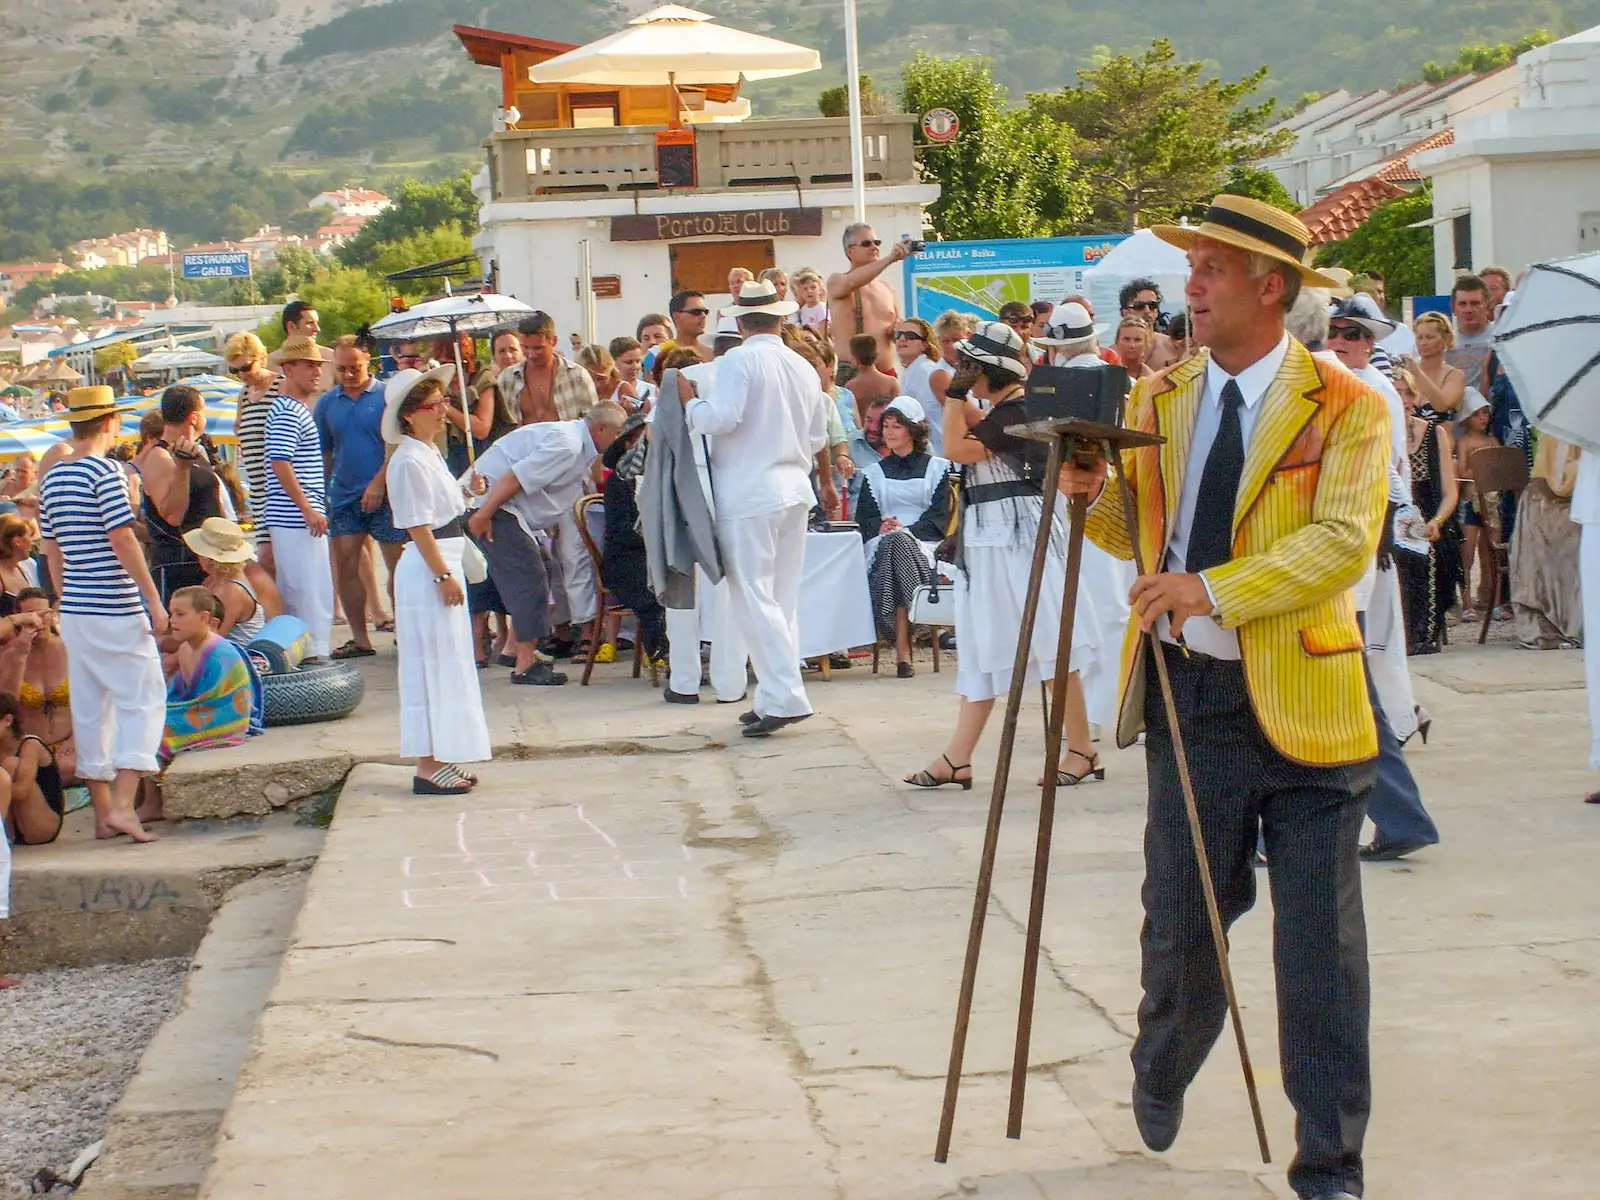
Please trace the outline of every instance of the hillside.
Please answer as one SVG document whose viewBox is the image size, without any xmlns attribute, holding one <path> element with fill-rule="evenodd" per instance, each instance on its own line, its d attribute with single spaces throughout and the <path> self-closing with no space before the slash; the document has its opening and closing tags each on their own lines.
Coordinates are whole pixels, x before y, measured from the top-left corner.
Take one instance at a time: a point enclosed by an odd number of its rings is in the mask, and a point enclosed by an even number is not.
<svg viewBox="0 0 1600 1200">
<path fill-rule="evenodd" d="M 471 65 L 448 30 L 457 21 L 582 42 L 618 28 L 626 11 L 607 0 L 80 0 L 0 0 L 0 169 L 81 173 L 120 168 L 226 162 L 237 149 L 256 165 L 318 171 L 349 166 L 356 174 L 422 172 L 473 162 L 498 92 L 494 71 Z M 1461 44 L 1509 40 L 1537 26 L 1563 33 L 1600 21 L 1600 0 L 1415 0 L 1401 7 L 1384 0 L 1350 0 L 1333 10 L 1308 0 L 1188 0 L 1158 6 L 991 0 L 978 26 L 967 0 L 864 0 L 860 7 L 864 66 L 885 91 L 896 86 L 899 64 L 916 51 L 989 55 L 1013 94 L 1063 86 L 1101 50 L 1139 47 L 1158 34 L 1171 37 L 1180 53 L 1213 61 L 1230 76 L 1271 64 L 1270 93 L 1290 101 L 1307 90 L 1388 85 L 1430 59 L 1448 60 Z M 812 112 L 818 90 L 842 79 L 843 39 L 837 3 L 758 5 L 752 0 L 709 0 L 702 6 L 734 23 L 816 45 L 826 66 L 819 74 L 754 85 L 748 93 L 761 114 Z"/>
</svg>

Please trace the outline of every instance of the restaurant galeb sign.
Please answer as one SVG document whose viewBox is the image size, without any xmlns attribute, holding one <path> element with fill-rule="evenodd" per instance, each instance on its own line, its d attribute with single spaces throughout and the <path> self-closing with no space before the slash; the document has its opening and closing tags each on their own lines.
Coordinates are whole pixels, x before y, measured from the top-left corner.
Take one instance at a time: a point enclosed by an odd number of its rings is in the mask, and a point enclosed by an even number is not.
<svg viewBox="0 0 1600 1200">
<path fill-rule="evenodd" d="M 820 236 L 822 232 L 822 209 L 789 208 L 675 214 L 618 216 L 611 218 L 611 241 L 676 240 L 703 237 L 770 238 L 775 237 Z"/>
</svg>

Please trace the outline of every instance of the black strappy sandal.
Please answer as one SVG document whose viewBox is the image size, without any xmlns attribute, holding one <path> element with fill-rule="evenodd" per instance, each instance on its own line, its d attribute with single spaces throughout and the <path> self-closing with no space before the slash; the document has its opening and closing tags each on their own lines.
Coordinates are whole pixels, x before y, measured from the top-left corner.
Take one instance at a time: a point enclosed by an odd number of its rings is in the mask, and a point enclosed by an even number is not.
<svg viewBox="0 0 1600 1200">
<path fill-rule="evenodd" d="M 1088 764 L 1088 769 L 1079 775 L 1061 769 L 1056 772 L 1056 787 L 1075 786 L 1091 778 L 1097 781 L 1104 781 L 1106 774 L 1105 768 L 1101 764 L 1098 754 L 1088 755 L 1069 749 L 1067 755 L 1078 757 Z"/>
<path fill-rule="evenodd" d="M 947 755 L 940 756 L 952 772 L 951 778 L 939 779 L 926 770 L 920 771 L 913 775 L 904 777 L 904 782 L 922 788 L 937 788 L 947 785 L 956 785 L 965 790 L 972 790 L 973 780 L 970 774 L 964 779 L 958 777 L 961 770 L 971 771 L 971 764 L 955 765 L 950 761 Z"/>
</svg>

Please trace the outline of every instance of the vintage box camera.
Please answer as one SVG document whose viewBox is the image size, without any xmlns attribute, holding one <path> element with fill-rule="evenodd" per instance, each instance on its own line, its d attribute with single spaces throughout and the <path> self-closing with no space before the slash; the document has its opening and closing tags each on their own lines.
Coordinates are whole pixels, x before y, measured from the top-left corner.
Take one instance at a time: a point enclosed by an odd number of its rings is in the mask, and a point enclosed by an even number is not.
<svg viewBox="0 0 1600 1200">
<path fill-rule="evenodd" d="M 1098 367 L 1067 367 L 1035 365 L 1027 376 L 1024 400 L 1027 422 L 1074 418 L 1110 426 L 1122 426 L 1129 378 L 1125 367 L 1103 364 Z"/>
</svg>

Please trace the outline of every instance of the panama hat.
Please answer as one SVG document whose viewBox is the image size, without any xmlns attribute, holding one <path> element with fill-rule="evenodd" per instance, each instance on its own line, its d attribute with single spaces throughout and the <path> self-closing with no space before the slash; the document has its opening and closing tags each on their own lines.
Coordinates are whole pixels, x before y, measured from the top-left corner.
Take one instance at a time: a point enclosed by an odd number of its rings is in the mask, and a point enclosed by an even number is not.
<svg viewBox="0 0 1600 1200">
<path fill-rule="evenodd" d="M 1260 254 L 1296 269 L 1305 284 L 1333 289 L 1343 287 L 1338 281 L 1305 265 L 1303 261 L 1310 247 L 1310 232 L 1298 218 L 1277 207 L 1252 198 L 1228 194 L 1215 196 L 1198 225 L 1181 226 L 1159 225 L 1151 229 L 1158 238 L 1182 250 L 1190 250 L 1198 238 L 1211 239 L 1253 253 Z"/>
<path fill-rule="evenodd" d="M 1371 297 L 1364 294 L 1355 294 L 1336 305 L 1330 313 L 1330 321 L 1344 321 L 1361 326 L 1371 334 L 1375 341 L 1383 340 L 1395 331 L 1396 324 L 1384 315 Z"/>
<path fill-rule="evenodd" d="M 1096 325 L 1086 307 L 1076 301 L 1053 307 L 1049 316 L 1045 332 L 1032 338 L 1033 343 L 1050 346 L 1059 346 L 1083 341 L 1093 335 L 1103 336 L 1110 326 Z"/>
<path fill-rule="evenodd" d="M 970 336 L 954 345 L 956 353 L 988 365 L 997 366 L 1010 371 L 1021 379 L 1027 372 L 1022 340 L 1018 333 L 1004 322 L 993 321 L 980 324 Z"/>
<path fill-rule="evenodd" d="M 430 380 L 441 380 L 447 384 L 454 377 L 455 365 L 451 363 L 439 366 L 425 372 L 412 368 L 407 368 L 398 372 L 385 383 L 384 401 L 385 405 L 381 420 L 381 433 L 386 443 L 399 445 L 405 435 L 399 421 L 399 411 L 406 398 L 421 384 Z"/>
<path fill-rule="evenodd" d="M 90 421 L 117 412 L 115 393 L 111 387 L 103 385 L 73 387 L 67 394 L 67 411 L 64 415 L 68 422 Z"/>
<path fill-rule="evenodd" d="M 206 518 L 200 527 L 183 534 L 184 543 L 200 557 L 222 563 L 239 563 L 255 560 L 257 556 L 251 543 L 236 522 L 220 517 Z"/>
<path fill-rule="evenodd" d="M 1350 270 L 1340 267 L 1333 266 L 1323 268 L 1320 273 L 1338 285 L 1331 289 L 1333 297 L 1337 299 L 1347 299 L 1355 293 L 1351 283 L 1354 276 Z"/>
<path fill-rule="evenodd" d="M 885 411 L 895 412 L 913 423 L 926 423 L 927 417 L 924 407 L 916 398 L 906 395 L 901 395 L 889 404 Z"/>
<path fill-rule="evenodd" d="M 757 280 L 744 283 L 732 306 L 721 310 L 721 315 L 734 317 L 763 314 L 781 317 L 791 315 L 798 311 L 798 303 L 791 300 L 778 300 L 775 284 L 769 280 Z"/>
<path fill-rule="evenodd" d="M 278 349 L 268 356 L 269 365 L 277 366 L 296 361 L 313 361 L 321 363 L 329 361 L 320 346 L 310 336 L 296 335 L 285 340 Z"/>
</svg>

